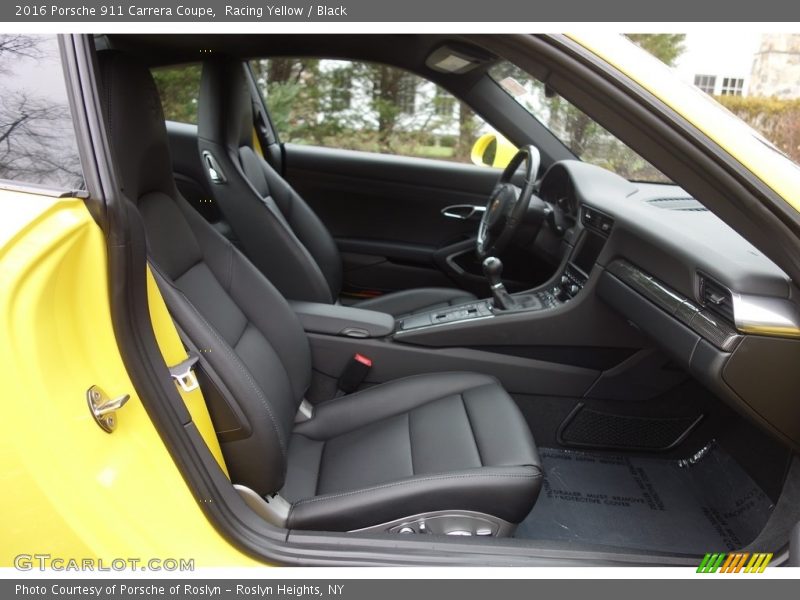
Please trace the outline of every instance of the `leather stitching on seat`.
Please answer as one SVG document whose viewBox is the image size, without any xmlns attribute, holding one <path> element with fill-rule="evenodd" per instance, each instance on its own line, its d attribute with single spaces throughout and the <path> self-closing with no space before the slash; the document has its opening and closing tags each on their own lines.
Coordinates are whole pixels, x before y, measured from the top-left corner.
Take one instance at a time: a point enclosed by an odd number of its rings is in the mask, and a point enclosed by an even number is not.
<svg viewBox="0 0 800 600">
<path fill-rule="evenodd" d="M 461 389 L 450 390 L 445 394 L 429 400 L 423 404 L 427 404 L 442 399 L 451 395 L 479 389 L 485 387 L 493 387 L 497 381 L 496 377 L 491 377 L 492 382 L 481 383 L 477 385 L 466 385 Z M 327 405 L 333 405 L 340 401 L 357 397 L 364 394 L 373 393 L 374 391 L 373 387 L 368 387 L 344 396 L 340 396 L 326 400 L 317 404 L 316 406 L 318 410 Z M 378 385 L 391 385 L 399 383 L 426 375 L 427 374 L 417 375 L 409 375 L 388 381 Z M 445 371 L 438 374 L 443 375 L 450 375 L 460 373 L 459 371 Z"/>
<path fill-rule="evenodd" d="M 500 478 L 519 479 L 537 479 L 542 477 L 542 471 L 533 465 L 529 465 L 530 468 L 538 470 L 536 473 L 528 474 L 516 474 L 512 473 L 504 474 L 496 473 L 471 474 L 432 476 L 406 481 L 397 482 L 335 494 L 319 496 L 298 501 L 292 507 L 292 512 L 297 507 L 301 505 L 355 495 L 367 493 L 379 490 L 403 486 L 407 486 L 429 481 L 444 481 L 462 479 L 470 479 L 489 478 L 496 479 Z"/>
<path fill-rule="evenodd" d="M 233 248 L 233 244 L 227 241 L 228 255 L 228 287 L 226 291 L 230 292 L 232 287 L 233 279 L 233 259 L 234 253 Z"/>
<path fill-rule="evenodd" d="M 245 326 L 235 344 L 232 344 L 234 347 L 238 345 L 249 327 L 253 326 L 256 331 L 260 333 L 263 340 L 269 346 L 279 359 L 279 363 L 286 375 L 290 383 L 290 387 L 294 392 L 294 386 L 292 382 L 292 377 L 286 364 L 281 355 L 270 341 L 268 337 L 264 335 L 258 327 L 254 326 L 252 321 L 248 317 L 246 313 L 240 308 L 240 310 L 245 320 Z M 232 289 L 233 277 L 233 268 L 231 268 L 231 287 Z M 233 254 L 231 252 L 231 267 L 233 267 L 233 263 L 232 258 Z M 228 293 L 232 293 L 230 289 L 227 289 Z M 232 244 L 229 243 L 230 247 L 233 248 Z"/>
<path fill-rule="evenodd" d="M 466 417 L 470 430 L 471 435 L 478 455 L 479 462 L 481 467 L 486 466 L 483 460 L 475 431 L 464 396 L 463 392 L 458 394 L 462 404 Z"/>
<path fill-rule="evenodd" d="M 320 441 L 326 441 L 334 438 L 381 422 L 391 418 L 395 418 L 405 413 L 409 414 L 418 408 L 434 403 L 456 394 L 461 395 L 469 390 L 470 392 L 484 388 L 493 388 L 497 383 L 483 383 L 478 385 L 468 386 L 461 390 L 452 390 L 444 395 L 433 398 L 421 404 L 406 410 L 402 410 L 396 413 L 390 413 L 375 421 L 363 424 L 351 429 L 347 429 L 331 437 L 312 437 L 309 439 L 314 439 Z M 327 405 L 334 405 L 338 402 L 345 402 L 352 398 L 372 392 L 372 388 L 367 388 L 344 396 L 332 398 L 316 405 L 317 414 L 318 418 L 325 414 L 320 410 Z M 394 380 L 388 383 L 402 382 L 407 379 L 411 379 L 417 377 L 416 375 L 411 375 Z M 481 465 L 484 466 L 480 451 L 473 431 L 473 436 Z M 471 430 L 473 425 L 469 422 Z M 410 434 L 410 424 L 409 422 L 409 436 Z M 303 435 L 309 436 L 309 434 L 303 433 Z M 491 378 L 496 382 L 496 378 Z M 412 466 L 413 464 L 413 454 L 412 456 Z"/>
<path fill-rule="evenodd" d="M 319 461 L 316 471 L 316 474 L 314 486 L 314 496 L 317 496 L 319 491 L 319 485 L 323 468 L 324 460 L 325 453 L 327 448 L 327 442 L 323 440 L 324 441 L 319 442 L 322 444 L 322 449 L 320 450 Z"/>
<path fill-rule="evenodd" d="M 244 337 L 245 334 L 251 326 L 251 323 L 245 317 L 245 322 L 244 326 L 242 330 L 234 342 L 229 345 L 236 351 L 237 347 Z"/>
<path fill-rule="evenodd" d="M 151 264 L 165 282 L 169 285 L 179 294 L 185 299 L 186 303 L 191 309 L 202 321 L 206 325 L 208 329 L 220 343 L 223 349 L 246 379 L 247 382 L 256 394 L 264 407 L 268 415 L 279 442 L 283 462 L 282 470 L 285 475 L 287 463 L 286 443 L 278 425 L 274 415 L 259 386 L 255 383 L 247 370 L 241 362 L 239 358 L 215 329 L 195 307 L 184 293 L 167 278 L 166 279 L 160 269 L 151 260 Z M 245 328 L 249 325 L 249 321 Z"/>
<path fill-rule="evenodd" d="M 286 443 L 269 404 L 263 394 L 259 386 L 253 380 L 247 369 L 233 350 L 229 348 L 227 344 L 204 317 L 189 303 L 193 310 L 209 328 L 212 333 L 223 346 L 225 351 L 233 361 L 237 368 L 244 376 L 259 398 L 268 414 L 278 439 L 282 455 L 285 463 L 286 451 L 285 447 Z M 245 330 L 249 324 L 249 320 Z M 285 464 L 283 469 L 285 472 Z"/>
<path fill-rule="evenodd" d="M 406 414 L 407 419 L 407 423 L 409 442 L 409 448 L 411 471 L 411 475 L 414 476 L 415 475 L 414 462 L 414 453 L 413 448 L 414 448 L 412 432 L 411 431 L 411 417 L 412 411 L 408 411 Z"/>
</svg>

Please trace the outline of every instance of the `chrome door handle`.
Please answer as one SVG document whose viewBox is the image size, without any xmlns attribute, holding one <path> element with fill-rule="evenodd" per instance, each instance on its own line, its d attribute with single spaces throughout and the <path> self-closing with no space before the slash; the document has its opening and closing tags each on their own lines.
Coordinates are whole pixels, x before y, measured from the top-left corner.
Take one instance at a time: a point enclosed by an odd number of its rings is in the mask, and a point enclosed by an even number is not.
<svg viewBox="0 0 800 600">
<path fill-rule="evenodd" d="M 441 214 L 446 217 L 461 220 L 467 220 L 483 214 L 487 210 L 485 206 L 472 205 L 468 204 L 459 204 L 446 207 L 441 210 Z"/>
</svg>

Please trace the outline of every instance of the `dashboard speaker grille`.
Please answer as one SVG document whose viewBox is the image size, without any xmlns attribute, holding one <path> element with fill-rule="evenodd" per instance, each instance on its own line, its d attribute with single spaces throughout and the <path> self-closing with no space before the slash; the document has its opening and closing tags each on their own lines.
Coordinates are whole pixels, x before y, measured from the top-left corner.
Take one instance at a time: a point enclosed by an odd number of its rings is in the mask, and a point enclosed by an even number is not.
<svg viewBox="0 0 800 600">
<path fill-rule="evenodd" d="M 587 408 L 583 403 L 579 403 L 562 424 L 558 432 L 558 442 L 564 446 L 605 449 L 660 451 L 668 450 L 676 446 L 686 438 L 691 431 L 701 420 L 703 415 L 680 417 L 647 417 L 610 414 Z"/>
<path fill-rule="evenodd" d="M 707 209 L 700 202 L 693 198 L 689 197 L 672 197 L 668 198 L 658 198 L 646 200 L 648 203 L 659 208 L 676 211 L 689 212 L 707 212 Z"/>
</svg>

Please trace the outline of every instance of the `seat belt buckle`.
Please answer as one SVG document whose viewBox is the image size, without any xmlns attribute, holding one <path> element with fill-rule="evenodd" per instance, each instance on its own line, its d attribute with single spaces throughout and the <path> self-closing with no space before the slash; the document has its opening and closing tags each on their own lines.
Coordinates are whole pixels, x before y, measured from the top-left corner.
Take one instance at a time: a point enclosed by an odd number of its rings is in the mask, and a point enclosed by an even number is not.
<svg viewBox="0 0 800 600">
<path fill-rule="evenodd" d="M 357 352 L 350 360 L 344 369 L 338 381 L 338 389 L 347 394 L 354 392 L 361 384 L 365 379 L 373 365 L 373 361 L 369 358 Z"/>
<path fill-rule="evenodd" d="M 178 364 L 169 368 L 170 374 L 172 378 L 181 389 L 185 392 L 190 392 L 198 388 L 199 384 L 193 369 L 200 357 L 191 351 L 185 360 Z"/>
</svg>

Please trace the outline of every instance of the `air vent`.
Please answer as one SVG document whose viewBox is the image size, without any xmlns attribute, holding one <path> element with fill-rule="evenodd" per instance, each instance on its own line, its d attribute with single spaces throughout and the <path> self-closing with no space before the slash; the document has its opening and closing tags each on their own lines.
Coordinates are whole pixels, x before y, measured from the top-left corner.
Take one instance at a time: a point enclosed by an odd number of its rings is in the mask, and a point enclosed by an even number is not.
<svg viewBox="0 0 800 600">
<path fill-rule="evenodd" d="M 705 276 L 700 276 L 700 294 L 701 302 L 705 307 L 726 319 L 731 323 L 734 323 L 734 318 L 732 294 L 727 288 L 713 280 Z"/>
<path fill-rule="evenodd" d="M 648 203 L 659 208 L 676 211 L 689 212 L 706 212 L 707 210 L 702 204 L 693 198 L 689 197 L 671 197 L 667 198 L 658 198 L 646 200 Z"/>
</svg>

